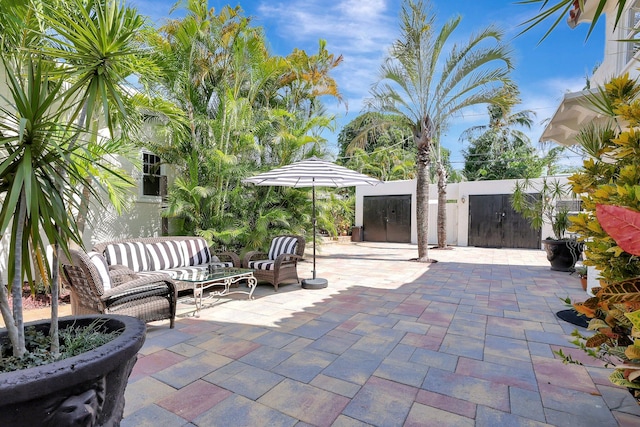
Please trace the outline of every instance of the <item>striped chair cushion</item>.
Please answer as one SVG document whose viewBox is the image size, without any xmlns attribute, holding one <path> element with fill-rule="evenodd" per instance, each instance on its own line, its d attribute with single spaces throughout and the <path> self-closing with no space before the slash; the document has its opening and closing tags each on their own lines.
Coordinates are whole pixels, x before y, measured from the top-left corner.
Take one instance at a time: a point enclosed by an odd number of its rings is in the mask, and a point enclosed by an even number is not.
<svg viewBox="0 0 640 427">
<path fill-rule="evenodd" d="M 87 255 L 94 266 L 95 266 L 102 281 L 103 290 L 111 289 L 112 285 L 111 278 L 109 274 L 108 264 L 103 255 L 95 251 L 87 252 Z"/>
<path fill-rule="evenodd" d="M 151 270 L 161 270 L 182 267 L 186 265 L 183 251 L 179 241 L 165 241 L 145 245 L 149 255 L 149 257 Z"/>
<path fill-rule="evenodd" d="M 249 261 L 248 268 L 259 270 L 274 270 L 275 260 L 256 260 L 254 261 Z M 295 265 L 290 263 L 288 264 L 281 264 L 280 269 L 292 267 Z"/>
<path fill-rule="evenodd" d="M 297 246 L 297 238 L 293 237 L 283 236 L 279 236 L 272 240 L 270 248 L 268 252 L 268 258 L 271 260 L 275 260 L 279 255 L 284 254 L 295 254 Z"/>
<path fill-rule="evenodd" d="M 194 238 L 196 239 L 181 240 L 180 242 L 185 260 L 185 266 L 190 266 L 208 264 L 211 260 L 210 252 L 205 240 L 201 238 Z"/>
<path fill-rule="evenodd" d="M 272 260 L 257 260 L 253 261 L 249 261 L 248 268 L 259 270 L 273 270 L 275 262 Z"/>
<path fill-rule="evenodd" d="M 118 243 L 107 245 L 104 252 L 108 265 L 114 265 L 118 264 L 123 265 L 135 272 L 148 271 L 149 267 L 148 255 L 144 244 L 140 242 L 127 242 L 123 243 Z"/>
</svg>

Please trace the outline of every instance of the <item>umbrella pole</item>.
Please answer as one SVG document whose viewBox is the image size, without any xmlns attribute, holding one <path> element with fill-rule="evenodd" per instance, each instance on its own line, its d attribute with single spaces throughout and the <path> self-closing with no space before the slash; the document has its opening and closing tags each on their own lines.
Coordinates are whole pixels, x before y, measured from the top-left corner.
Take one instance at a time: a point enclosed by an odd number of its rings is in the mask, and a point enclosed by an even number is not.
<svg viewBox="0 0 640 427">
<path fill-rule="evenodd" d="M 302 288 L 307 289 L 317 289 L 326 288 L 328 285 L 328 281 L 323 278 L 317 278 L 316 275 L 316 212 L 315 189 L 315 177 L 312 180 L 312 206 L 313 214 L 312 212 L 313 234 L 313 269 L 312 271 L 313 275 L 312 279 L 306 279 L 302 280 Z"/>
<path fill-rule="evenodd" d="M 313 226 L 313 264 L 312 277 L 315 281 L 316 277 L 316 224 L 317 220 L 316 215 L 315 192 L 315 184 L 312 187 L 312 206 L 313 214 L 312 218 Z"/>
</svg>

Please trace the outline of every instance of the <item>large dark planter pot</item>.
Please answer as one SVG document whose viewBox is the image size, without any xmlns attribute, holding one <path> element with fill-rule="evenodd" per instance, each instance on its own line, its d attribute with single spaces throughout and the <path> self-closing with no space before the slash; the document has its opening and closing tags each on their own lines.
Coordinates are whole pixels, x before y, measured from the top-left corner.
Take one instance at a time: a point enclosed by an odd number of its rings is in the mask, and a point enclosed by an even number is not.
<svg viewBox="0 0 640 427">
<path fill-rule="evenodd" d="M 567 272 L 573 271 L 574 266 L 579 257 L 582 250 L 581 243 L 578 243 L 574 240 L 555 240 L 545 239 L 543 242 L 548 259 L 551 265 L 551 270 Z"/>
<path fill-rule="evenodd" d="M 123 416 L 124 402 L 124 393 L 128 378 L 136 361 L 138 351 L 144 343 L 146 330 L 145 322 L 133 317 L 114 315 L 103 316 L 97 315 L 68 317 L 59 319 L 60 329 L 72 324 L 87 325 L 97 318 L 107 318 L 105 329 L 110 330 L 123 330 L 122 334 L 112 341 L 89 352 L 53 363 L 24 370 L 0 374 L 0 425 L 5 427 L 24 426 L 119 426 Z M 50 321 L 29 323 L 48 333 Z M 6 339 L 6 329 L 0 335 L 0 339 Z"/>
</svg>

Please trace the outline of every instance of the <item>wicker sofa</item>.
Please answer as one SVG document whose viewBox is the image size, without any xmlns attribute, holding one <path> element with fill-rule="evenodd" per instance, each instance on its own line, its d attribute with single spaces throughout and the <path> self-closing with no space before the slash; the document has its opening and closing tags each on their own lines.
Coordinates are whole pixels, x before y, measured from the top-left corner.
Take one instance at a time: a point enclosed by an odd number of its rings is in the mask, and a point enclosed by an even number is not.
<svg viewBox="0 0 640 427">
<path fill-rule="evenodd" d="M 186 273 L 199 271 L 205 269 L 211 264 L 221 267 L 241 267 L 240 257 L 232 252 L 212 253 L 203 238 L 187 236 L 164 236 L 156 237 L 122 239 L 94 244 L 93 251 L 102 255 L 110 268 L 117 266 L 123 266 L 142 276 L 157 273 L 165 273 L 174 279 L 178 273 Z M 189 285 L 183 282 L 176 282 L 177 291 L 191 289 Z"/>
<path fill-rule="evenodd" d="M 305 247 L 305 241 L 304 237 L 297 235 L 281 235 L 272 239 L 268 252 L 256 251 L 247 252 L 243 258 L 242 267 L 254 269 L 254 277 L 259 281 L 266 281 L 272 284 L 277 292 L 279 284 L 286 280 L 294 279 L 299 282 L 297 271 L 297 262 L 303 258 Z"/>
<path fill-rule="evenodd" d="M 142 319 L 146 322 L 169 319 L 171 329 L 174 325 L 177 292 L 192 289 L 187 283 L 173 280 L 178 272 L 195 272 L 207 268 L 211 264 L 223 267 L 240 267 L 240 259 L 236 254 L 229 252 L 211 254 L 205 240 L 198 237 L 170 236 L 164 237 L 123 239 L 96 244 L 91 251 L 71 250 L 71 259 L 62 259 L 61 267 L 64 283 L 71 291 L 72 314 L 92 314 L 97 313 L 130 315 Z"/>
</svg>

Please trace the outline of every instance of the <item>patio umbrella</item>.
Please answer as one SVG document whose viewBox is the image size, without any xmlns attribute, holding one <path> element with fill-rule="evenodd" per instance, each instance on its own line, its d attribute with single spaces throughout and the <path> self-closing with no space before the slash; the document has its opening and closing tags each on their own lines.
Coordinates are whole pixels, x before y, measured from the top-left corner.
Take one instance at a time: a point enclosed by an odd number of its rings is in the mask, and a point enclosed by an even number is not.
<svg viewBox="0 0 640 427">
<path fill-rule="evenodd" d="M 382 182 L 376 179 L 352 170 L 318 158 L 314 156 L 308 159 L 297 162 L 242 180 L 241 182 L 264 186 L 312 187 L 313 261 L 312 279 L 303 279 L 301 287 L 313 289 L 326 287 L 328 283 L 326 279 L 316 277 L 316 220 L 315 187 L 345 187 L 363 185 L 376 185 Z"/>
</svg>

